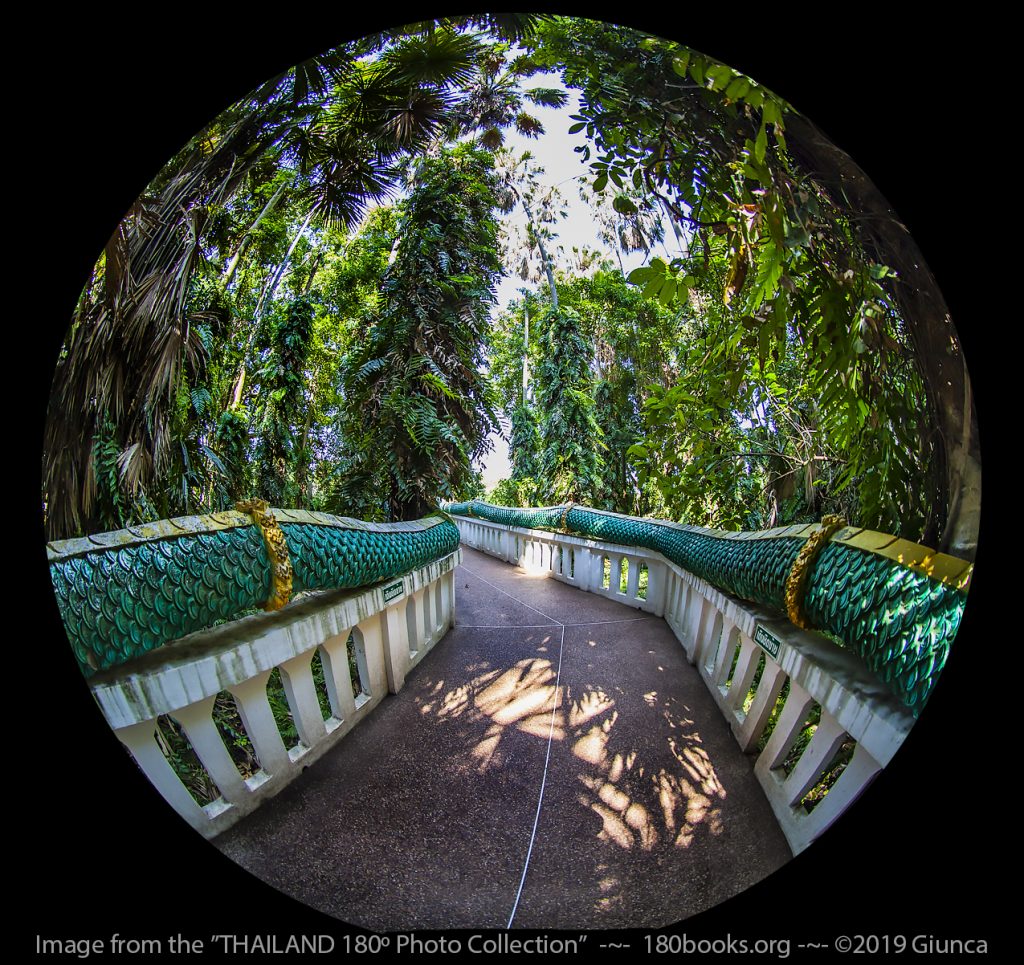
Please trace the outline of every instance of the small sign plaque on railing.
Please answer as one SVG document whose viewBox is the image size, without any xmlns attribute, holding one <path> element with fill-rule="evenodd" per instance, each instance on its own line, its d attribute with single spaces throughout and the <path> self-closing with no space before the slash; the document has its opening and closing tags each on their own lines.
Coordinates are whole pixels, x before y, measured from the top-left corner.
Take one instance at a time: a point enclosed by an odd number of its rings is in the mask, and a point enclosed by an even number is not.
<svg viewBox="0 0 1024 965">
<path fill-rule="evenodd" d="M 780 651 L 781 640 L 773 634 L 762 625 L 758 625 L 754 637 L 755 642 L 759 645 L 772 657 L 777 659 Z"/>
<path fill-rule="evenodd" d="M 384 588 L 383 593 L 385 603 L 388 603 L 402 595 L 403 591 L 403 583 L 400 581 Z"/>
</svg>

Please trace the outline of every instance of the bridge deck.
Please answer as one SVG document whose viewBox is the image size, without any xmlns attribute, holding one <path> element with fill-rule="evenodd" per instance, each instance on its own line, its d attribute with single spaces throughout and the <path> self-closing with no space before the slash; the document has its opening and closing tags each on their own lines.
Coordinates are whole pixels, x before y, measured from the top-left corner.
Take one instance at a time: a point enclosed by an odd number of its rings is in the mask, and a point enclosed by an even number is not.
<svg viewBox="0 0 1024 965">
<path fill-rule="evenodd" d="M 376 930 L 512 927 L 537 928 L 655 927 L 688 917 L 741 891 L 789 860 L 790 852 L 745 758 L 698 675 L 663 620 L 550 579 L 541 579 L 464 547 L 464 564 L 456 572 L 457 626 L 409 676 L 401 693 L 386 699 L 351 735 L 275 798 L 215 841 L 224 853 L 276 888 L 325 913 Z"/>
</svg>

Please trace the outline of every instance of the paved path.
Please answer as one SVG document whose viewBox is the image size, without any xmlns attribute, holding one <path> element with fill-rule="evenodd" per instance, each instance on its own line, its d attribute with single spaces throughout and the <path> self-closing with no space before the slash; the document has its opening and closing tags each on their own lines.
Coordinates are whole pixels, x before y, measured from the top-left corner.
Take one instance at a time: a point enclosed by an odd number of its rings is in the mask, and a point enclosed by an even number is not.
<svg viewBox="0 0 1024 965">
<path fill-rule="evenodd" d="M 457 625 L 410 674 L 401 693 L 388 698 L 334 749 L 285 790 L 215 841 L 227 855 L 276 888 L 325 913 L 375 930 L 473 928 L 591 928 L 656 927 L 685 918 L 740 892 L 787 861 L 791 856 L 751 770 L 708 692 L 664 621 L 610 600 L 522 571 L 464 547 L 464 564 L 456 572 Z"/>
</svg>

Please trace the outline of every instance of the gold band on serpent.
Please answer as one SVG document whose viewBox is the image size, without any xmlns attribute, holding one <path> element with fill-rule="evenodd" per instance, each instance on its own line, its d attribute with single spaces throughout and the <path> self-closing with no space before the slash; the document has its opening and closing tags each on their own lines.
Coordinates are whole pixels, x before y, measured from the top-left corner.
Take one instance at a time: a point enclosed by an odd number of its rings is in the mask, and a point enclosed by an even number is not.
<svg viewBox="0 0 1024 965">
<path fill-rule="evenodd" d="M 816 558 L 834 533 L 845 526 L 845 521 L 839 515 L 827 515 L 822 518 L 821 528 L 808 538 L 793 563 L 786 581 L 785 594 L 787 613 L 791 622 L 803 629 L 810 629 L 810 625 L 806 618 L 803 607 L 803 601 L 807 583 Z"/>
<path fill-rule="evenodd" d="M 272 611 L 280 609 L 289 601 L 292 592 L 293 570 L 289 555 L 285 536 L 277 520 L 269 510 L 269 503 L 264 500 L 251 500 L 236 503 L 236 509 L 249 515 L 261 533 L 271 562 L 271 593 L 264 606 L 264 611 Z"/>
</svg>

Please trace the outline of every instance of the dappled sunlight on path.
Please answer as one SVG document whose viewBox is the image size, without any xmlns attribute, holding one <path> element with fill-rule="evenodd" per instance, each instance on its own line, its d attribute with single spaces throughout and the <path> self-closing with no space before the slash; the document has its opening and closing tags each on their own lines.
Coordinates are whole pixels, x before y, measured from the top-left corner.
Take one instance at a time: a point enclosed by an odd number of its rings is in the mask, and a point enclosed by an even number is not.
<svg viewBox="0 0 1024 965">
<path fill-rule="evenodd" d="M 465 548 L 465 565 L 457 571 L 457 626 L 406 679 L 405 687 L 305 776 L 306 792 L 285 792 L 226 841 L 232 856 L 312 906 L 373 929 L 473 927 L 569 928 L 656 927 L 686 918 L 746 888 L 789 859 L 789 852 L 754 776 L 702 682 L 663 621 L 556 582 L 532 577 Z"/>
</svg>

